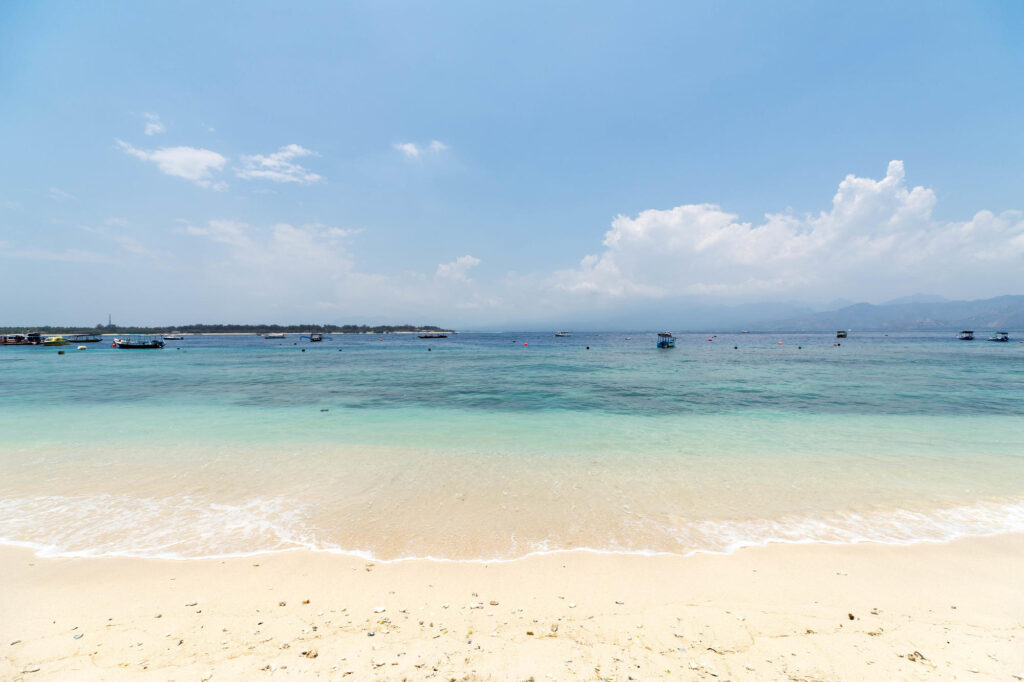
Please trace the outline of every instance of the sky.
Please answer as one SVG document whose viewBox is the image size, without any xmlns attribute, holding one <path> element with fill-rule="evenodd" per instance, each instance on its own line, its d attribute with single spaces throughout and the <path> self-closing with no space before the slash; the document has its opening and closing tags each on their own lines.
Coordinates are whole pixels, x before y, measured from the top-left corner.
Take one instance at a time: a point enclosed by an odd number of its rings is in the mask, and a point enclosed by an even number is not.
<svg viewBox="0 0 1024 682">
<path fill-rule="evenodd" d="M 965 300 L 1024 291 L 1024 4 L 1017 2 L 929 2 L 402 3 L 0 2 L 0 325 L 123 323 L 414 323 L 470 329 L 673 325 L 697 309 L 786 302 L 823 308 L 854 300 L 878 303 L 920 292 Z"/>
</svg>

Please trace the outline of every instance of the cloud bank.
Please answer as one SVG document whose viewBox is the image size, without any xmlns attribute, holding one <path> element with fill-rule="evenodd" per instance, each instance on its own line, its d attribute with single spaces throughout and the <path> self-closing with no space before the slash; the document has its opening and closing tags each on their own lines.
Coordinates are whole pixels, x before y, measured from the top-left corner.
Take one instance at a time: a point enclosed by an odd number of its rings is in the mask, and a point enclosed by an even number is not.
<svg viewBox="0 0 1024 682">
<path fill-rule="evenodd" d="M 751 300 L 790 298 L 815 299 L 836 296 L 871 300 L 919 290 L 948 292 L 973 278 L 987 280 L 990 290 L 1020 290 L 1024 265 L 1024 214 L 1017 210 L 996 214 L 984 209 L 965 222 L 941 222 L 932 217 L 937 198 L 931 189 L 906 186 L 903 162 L 894 159 L 881 180 L 849 175 L 841 182 L 828 211 L 800 216 L 784 213 L 768 213 L 760 223 L 744 222 L 715 204 L 688 204 L 665 210 L 649 209 L 633 217 L 618 215 L 605 234 L 602 251 L 585 256 L 577 267 L 558 272 L 548 280 L 553 289 L 568 294 L 618 299 L 690 296 Z"/>
</svg>

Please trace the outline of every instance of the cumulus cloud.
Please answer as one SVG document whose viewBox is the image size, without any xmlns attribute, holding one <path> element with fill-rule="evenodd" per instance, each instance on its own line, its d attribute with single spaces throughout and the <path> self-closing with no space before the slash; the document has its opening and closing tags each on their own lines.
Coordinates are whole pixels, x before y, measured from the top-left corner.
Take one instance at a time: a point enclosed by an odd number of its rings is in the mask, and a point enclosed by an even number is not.
<svg viewBox="0 0 1024 682">
<path fill-rule="evenodd" d="M 467 274 L 470 269 L 478 265 L 481 261 L 472 255 L 466 254 L 451 262 L 438 265 L 436 271 L 436 277 L 443 279 L 460 282 L 470 282 L 469 278 Z"/>
<path fill-rule="evenodd" d="M 166 129 L 159 116 L 159 115 L 152 113 L 144 113 L 143 116 L 145 117 L 146 121 L 144 129 L 144 135 L 151 136 L 165 132 Z"/>
<path fill-rule="evenodd" d="M 749 223 L 713 204 L 688 204 L 665 210 L 649 209 L 633 217 L 617 215 L 604 237 L 604 251 L 584 257 L 577 268 L 557 272 L 548 282 L 558 291 L 618 298 L 699 295 L 756 300 L 784 296 L 818 299 L 825 296 L 876 298 L 908 290 L 933 290 L 965 278 L 985 278 L 1019 290 L 1019 273 L 1024 266 L 1024 214 L 1014 210 L 997 215 L 983 210 L 966 222 L 941 222 L 932 217 L 937 198 L 931 189 L 906 186 L 903 162 L 891 161 L 882 180 L 848 176 L 840 183 L 829 210 L 801 216 L 784 213 L 768 213 L 760 223 Z"/>
<path fill-rule="evenodd" d="M 150 151 L 136 148 L 128 143 L 118 139 L 116 144 L 126 153 L 138 159 L 155 163 L 163 173 L 191 181 L 201 187 L 222 190 L 226 189 L 226 183 L 214 180 L 214 173 L 220 171 L 228 160 L 219 153 L 209 150 L 183 146 L 175 147 L 165 147 Z"/>
<path fill-rule="evenodd" d="M 311 184 L 322 180 L 321 176 L 296 163 L 294 159 L 309 156 L 316 156 L 315 152 L 304 148 L 296 144 L 289 144 L 270 154 L 264 155 L 247 155 L 241 157 L 243 167 L 235 169 L 237 177 L 245 179 L 264 179 L 281 183 L 290 183 Z"/>
<path fill-rule="evenodd" d="M 408 159 L 418 159 L 430 154 L 438 154 L 449 149 L 448 145 L 438 140 L 434 140 L 426 144 L 418 144 L 413 142 L 395 143 L 392 147 L 399 151 Z"/>
</svg>

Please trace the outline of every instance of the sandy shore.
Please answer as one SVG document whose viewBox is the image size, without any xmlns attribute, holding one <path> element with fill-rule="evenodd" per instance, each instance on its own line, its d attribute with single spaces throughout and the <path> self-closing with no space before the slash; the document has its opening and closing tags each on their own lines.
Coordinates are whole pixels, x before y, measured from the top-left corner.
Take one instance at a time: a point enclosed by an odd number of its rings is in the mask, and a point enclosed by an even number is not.
<svg viewBox="0 0 1024 682">
<path fill-rule="evenodd" d="M 227 560 L 43 559 L 24 549 L 0 548 L 0 680 L 113 679 L 195 680 L 326 679 L 545 680 L 549 679 L 866 680 L 925 679 L 1012 680 L 1024 677 L 1024 535 L 1004 536 L 916 546 L 779 546 L 744 550 L 730 556 L 644 557 L 565 553 L 489 565 L 419 561 L 377 565 L 347 557 L 297 552 Z"/>
</svg>

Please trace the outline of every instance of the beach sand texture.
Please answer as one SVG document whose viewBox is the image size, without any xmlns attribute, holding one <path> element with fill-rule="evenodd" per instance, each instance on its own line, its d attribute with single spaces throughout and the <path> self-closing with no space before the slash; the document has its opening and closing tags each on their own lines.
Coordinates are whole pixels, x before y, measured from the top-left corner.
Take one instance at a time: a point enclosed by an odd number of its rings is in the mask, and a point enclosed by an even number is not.
<svg viewBox="0 0 1024 682">
<path fill-rule="evenodd" d="M 564 552 L 499 563 L 410 561 L 376 564 L 350 557 L 304 552 L 190 561 L 121 558 L 43 559 L 22 548 L 0 548 L 0 652 L 0 680 L 251 680 L 268 679 L 385 680 L 650 680 L 1015 680 L 1024 675 L 1024 534 L 908 546 L 860 545 L 780 545 L 742 550 L 732 555 L 641 556 Z"/>
</svg>

